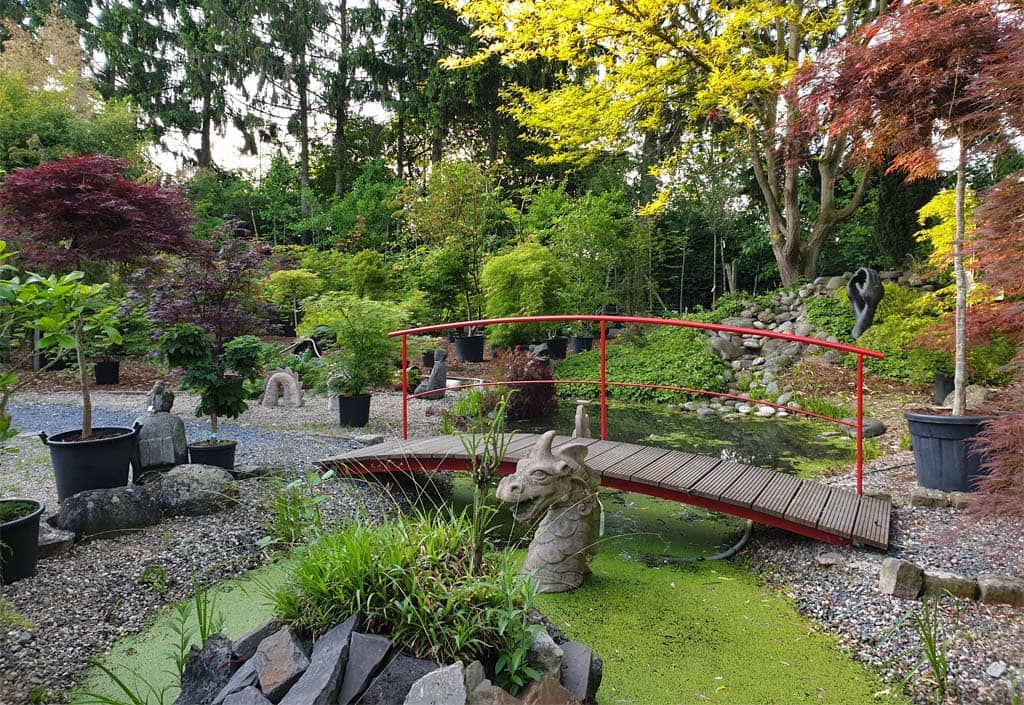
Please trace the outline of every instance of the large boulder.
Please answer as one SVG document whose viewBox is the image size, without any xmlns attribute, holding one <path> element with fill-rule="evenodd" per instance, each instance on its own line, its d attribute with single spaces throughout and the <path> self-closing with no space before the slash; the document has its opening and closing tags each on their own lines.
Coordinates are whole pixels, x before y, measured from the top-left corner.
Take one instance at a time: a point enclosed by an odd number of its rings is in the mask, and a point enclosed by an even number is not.
<svg viewBox="0 0 1024 705">
<path fill-rule="evenodd" d="M 134 486 L 87 490 L 67 497 L 61 502 L 56 521 L 57 528 L 72 532 L 78 535 L 107 536 L 160 523 L 162 516 L 161 505 L 147 488 Z"/>
<path fill-rule="evenodd" d="M 215 466 L 196 464 L 184 464 L 176 467 L 166 473 L 154 487 L 153 491 L 166 515 L 171 516 L 185 515 L 192 516 L 212 514 L 232 507 L 237 503 L 238 489 L 233 477 L 226 469 Z"/>
</svg>

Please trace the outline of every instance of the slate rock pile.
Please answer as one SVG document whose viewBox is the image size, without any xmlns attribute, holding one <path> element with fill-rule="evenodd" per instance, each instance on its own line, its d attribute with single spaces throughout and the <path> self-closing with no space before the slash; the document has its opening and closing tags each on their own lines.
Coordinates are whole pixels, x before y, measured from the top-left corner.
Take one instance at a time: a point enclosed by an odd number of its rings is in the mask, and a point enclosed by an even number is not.
<svg viewBox="0 0 1024 705">
<path fill-rule="evenodd" d="M 601 659 L 582 643 L 564 640 L 559 644 L 546 632 L 541 632 L 528 655 L 531 664 L 545 675 L 529 686 L 517 697 L 491 683 L 481 662 L 444 664 L 409 656 L 395 647 L 389 637 L 360 631 L 360 619 L 354 615 L 310 643 L 289 627 L 273 620 L 232 642 L 219 634 L 210 638 L 202 649 L 194 646 L 182 676 L 181 692 L 174 705 L 424 705 L 575 705 L 594 702 L 602 674 Z"/>
</svg>

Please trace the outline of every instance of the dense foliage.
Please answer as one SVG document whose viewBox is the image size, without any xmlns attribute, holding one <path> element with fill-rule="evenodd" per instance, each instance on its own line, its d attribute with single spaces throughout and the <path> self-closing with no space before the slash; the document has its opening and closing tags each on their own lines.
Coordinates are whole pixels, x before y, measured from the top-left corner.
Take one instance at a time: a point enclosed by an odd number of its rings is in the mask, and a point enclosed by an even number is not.
<svg viewBox="0 0 1024 705">
<path fill-rule="evenodd" d="M 43 266 L 55 271 L 67 271 L 95 261 L 140 263 L 156 253 L 184 254 L 190 251 L 190 205 L 181 190 L 136 182 L 125 177 L 127 162 L 106 155 L 69 158 L 11 172 L 0 185 L 0 228 L 17 247 L 22 258 L 32 266 Z"/>
<path fill-rule="evenodd" d="M 620 336 L 609 344 L 607 352 L 607 377 L 609 381 L 629 382 L 642 384 L 675 386 L 698 390 L 725 391 L 724 367 L 720 358 L 715 354 L 702 331 L 680 328 L 659 327 L 653 330 Z M 599 351 L 595 349 L 569 358 L 556 364 L 556 379 L 598 380 L 599 376 Z M 609 387 L 608 394 L 613 398 L 637 402 L 668 402 L 689 398 L 687 394 L 665 390 L 624 387 Z M 560 396 L 568 398 L 596 398 L 599 392 L 598 385 L 561 384 L 556 387 Z"/>
<path fill-rule="evenodd" d="M 525 243 L 504 254 L 491 258 L 482 271 L 482 283 L 486 298 L 484 313 L 487 318 L 499 318 L 556 314 L 562 312 L 566 280 L 562 266 L 552 251 L 536 243 Z M 544 339 L 546 331 L 556 327 L 551 324 L 536 323 L 532 324 L 503 324 L 489 327 L 487 334 L 491 345 L 502 347 Z"/>
<path fill-rule="evenodd" d="M 418 657 L 449 663 L 459 659 L 495 663 L 500 655 L 523 655 L 534 637 L 525 621 L 534 595 L 529 581 L 517 577 L 513 568 L 499 558 L 489 558 L 479 572 L 472 571 L 472 526 L 467 517 L 426 519 L 397 518 L 372 527 L 360 521 L 341 531 L 319 537 L 302 553 L 288 581 L 272 595 L 278 616 L 306 631 L 318 635 L 354 614 L 361 614 L 369 631 L 390 634 L 395 645 Z M 497 672 L 497 681 L 503 685 L 521 673 Z"/>
</svg>

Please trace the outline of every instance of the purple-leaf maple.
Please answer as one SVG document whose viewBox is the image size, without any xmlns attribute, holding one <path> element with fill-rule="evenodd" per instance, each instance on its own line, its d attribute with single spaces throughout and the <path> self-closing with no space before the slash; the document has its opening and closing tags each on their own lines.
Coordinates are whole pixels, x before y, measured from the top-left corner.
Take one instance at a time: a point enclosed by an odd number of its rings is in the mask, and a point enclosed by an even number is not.
<svg viewBox="0 0 1024 705">
<path fill-rule="evenodd" d="M 195 323 L 214 335 L 215 351 L 218 355 L 225 342 L 237 336 L 257 332 L 257 291 L 259 279 L 267 273 L 270 255 L 269 248 L 233 237 L 221 245 L 205 241 L 198 243 L 192 256 L 174 266 L 163 275 L 151 292 L 148 314 L 152 320 L 169 325 L 177 323 Z"/>
<path fill-rule="evenodd" d="M 126 177 L 128 162 L 113 157 L 93 155 L 67 158 L 33 167 L 15 170 L 0 183 L 0 238 L 12 242 L 28 265 L 55 271 L 79 269 L 87 262 L 139 263 L 157 253 L 185 254 L 191 250 L 191 206 L 183 191 L 154 184 L 136 182 Z"/>
</svg>

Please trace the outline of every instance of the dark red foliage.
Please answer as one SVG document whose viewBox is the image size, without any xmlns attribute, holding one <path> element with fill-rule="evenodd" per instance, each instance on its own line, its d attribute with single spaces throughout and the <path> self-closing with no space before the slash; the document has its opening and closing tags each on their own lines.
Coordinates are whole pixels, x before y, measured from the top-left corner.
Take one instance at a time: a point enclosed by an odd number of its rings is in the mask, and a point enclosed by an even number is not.
<svg viewBox="0 0 1024 705">
<path fill-rule="evenodd" d="M 543 383 L 510 386 L 511 395 L 508 404 L 507 417 L 511 420 L 521 420 L 542 417 L 553 412 L 557 403 L 553 381 L 549 384 Z M 533 381 L 553 380 L 553 366 L 549 359 L 538 357 L 527 351 L 521 350 L 515 350 L 498 356 L 498 362 L 503 368 L 503 377 L 505 381 Z"/>
<path fill-rule="evenodd" d="M 1010 104 L 998 100 L 977 81 L 992 80 L 1005 69 L 1014 28 L 1019 29 L 1020 16 L 990 0 L 967 2 L 932 0 L 926 2 L 899 4 L 801 73 L 791 89 L 800 93 L 802 113 L 811 119 L 810 129 L 826 129 L 834 138 L 853 137 L 856 157 L 877 165 L 891 159 L 890 172 L 905 172 L 909 179 L 935 177 L 938 167 L 934 134 L 956 135 L 961 126 L 972 143 L 1000 134 L 1007 111 L 1019 111 L 1020 103 Z"/>
<path fill-rule="evenodd" d="M 67 158 L 35 167 L 15 170 L 0 185 L 0 237 L 12 243 L 29 266 L 56 271 L 67 271 L 81 267 L 83 262 L 107 262 L 140 263 L 156 253 L 185 254 L 191 249 L 191 206 L 182 190 L 135 182 L 125 177 L 128 162 L 114 157 L 96 155 Z"/>
<path fill-rule="evenodd" d="M 259 328 L 258 304 L 256 293 L 259 281 L 266 273 L 270 252 L 268 247 L 238 239 L 230 239 L 222 245 L 206 242 L 197 243 L 192 256 L 179 262 L 163 275 L 151 292 L 148 313 L 150 319 L 168 325 L 179 323 L 194 323 L 209 331 L 214 336 L 216 351 L 220 351 L 224 342 L 239 335 L 250 334 L 260 335 L 268 332 Z"/>
</svg>

